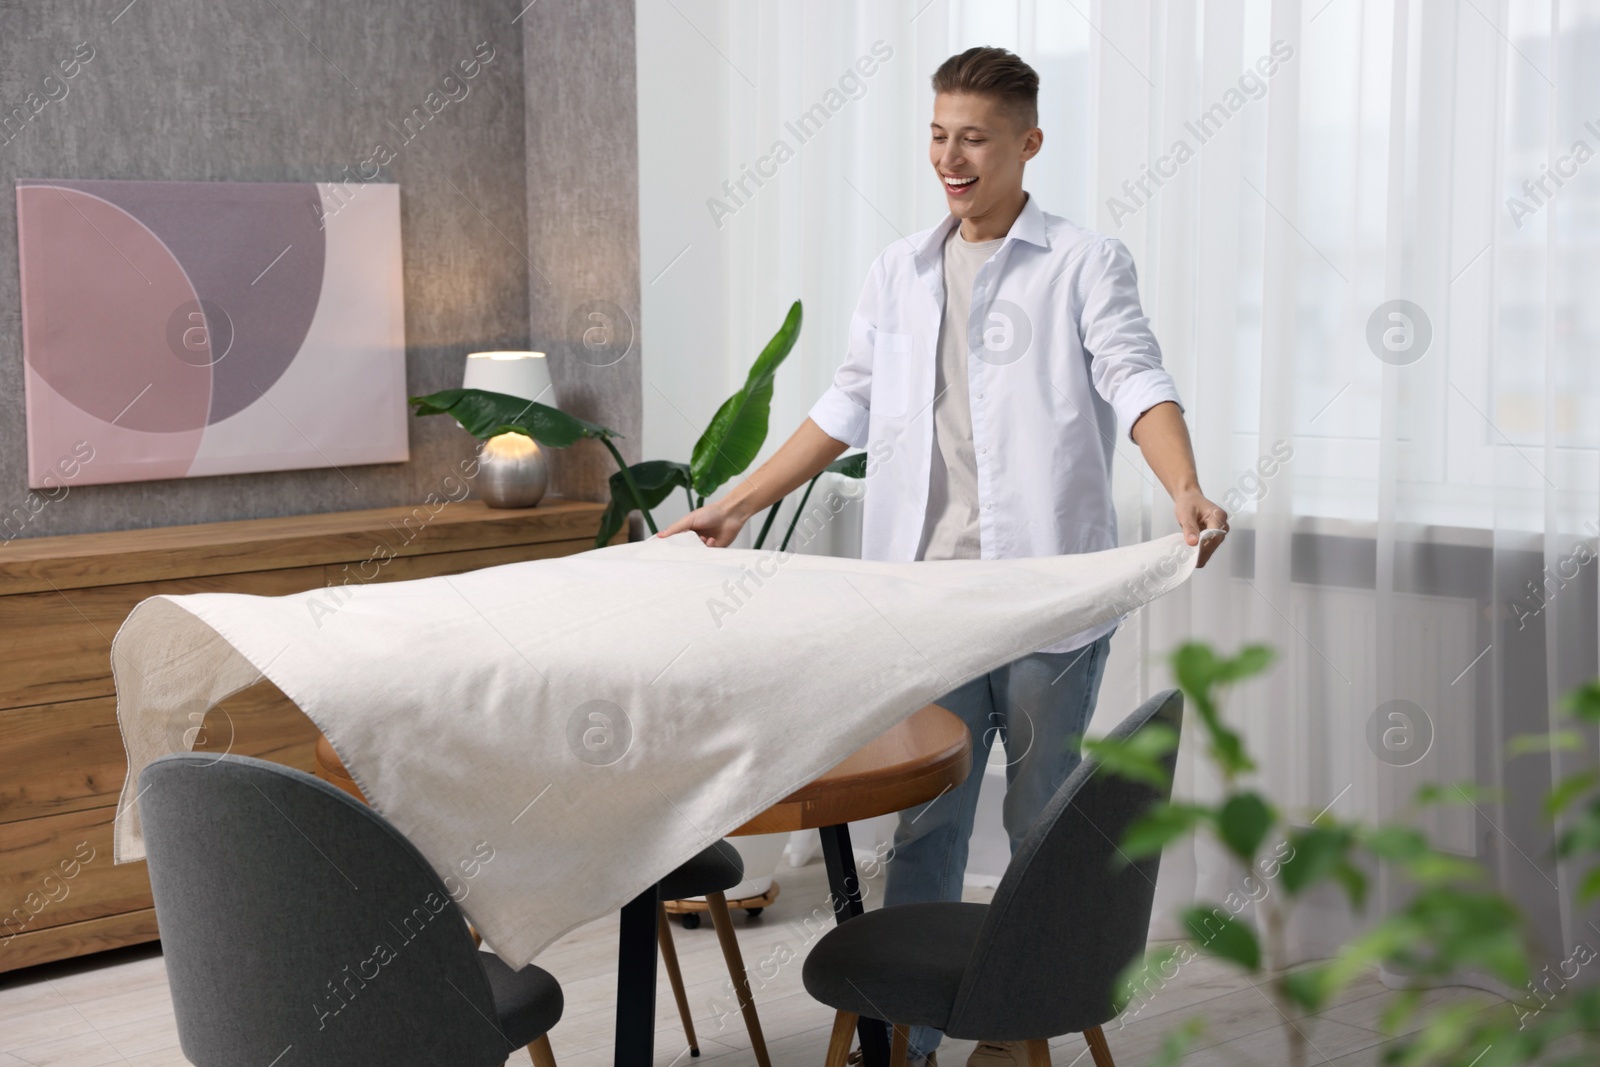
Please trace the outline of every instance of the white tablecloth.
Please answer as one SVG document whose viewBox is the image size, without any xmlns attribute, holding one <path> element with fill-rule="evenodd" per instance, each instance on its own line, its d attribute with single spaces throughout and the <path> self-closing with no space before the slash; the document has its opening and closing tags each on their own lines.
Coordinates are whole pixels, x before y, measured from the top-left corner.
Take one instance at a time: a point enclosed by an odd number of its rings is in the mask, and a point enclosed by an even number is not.
<svg viewBox="0 0 1600 1067">
<path fill-rule="evenodd" d="M 706 548 L 690 533 L 559 558 L 502 566 L 454 576 L 267 597 L 209 594 L 150 598 L 130 613 L 112 648 L 119 718 L 130 765 L 117 823 L 116 862 L 144 856 L 136 799 L 139 773 L 153 758 L 186 748 L 205 709 L 266 676 L 326 734 L 369 801 L 421 849 L 490 947 L 517 967 L 573 926 L 615 910 L 687 858 L 832 766 L 918 708 L 972 677 L 1144 604 L 1187 580 L 1197 555 L 1178 535 L 1102 553 L 1022 560 L 889 563 Z"/>
</svg>

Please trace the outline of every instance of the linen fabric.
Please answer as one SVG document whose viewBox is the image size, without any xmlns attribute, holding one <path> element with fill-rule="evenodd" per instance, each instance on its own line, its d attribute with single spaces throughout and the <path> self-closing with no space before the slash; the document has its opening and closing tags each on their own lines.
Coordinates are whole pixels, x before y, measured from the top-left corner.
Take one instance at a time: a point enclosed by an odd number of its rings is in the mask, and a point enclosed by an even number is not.
<svg viewBox="0 0 1600 1067">
<path fill-rule="evenodd" d="M 434 865 L 490 947 L 513 967 L 523 966 L 562 932 L 619 908 L 642 890 L 942 693 L 1060 638 L 1118 618 L 1186 581 L 1199 551 L 1176 536 L 1099 553 L 1025 559 L 893 563 L 709 548 L 689 533 L 559 558 L 514 564 L 446 577 L 314 591 L 272 598 L 226 593 L 152 597 L 136 607 L 118 633 L 112 652 L 119 721 L 130 765 L 116 823 L 116 862 L 144 856 L 135 782 L 150 760 L 189 747 L 201 715 L 217 701 L 265 677 L 278 686 L 327 736 L 367 799 Z"/>
</svg>

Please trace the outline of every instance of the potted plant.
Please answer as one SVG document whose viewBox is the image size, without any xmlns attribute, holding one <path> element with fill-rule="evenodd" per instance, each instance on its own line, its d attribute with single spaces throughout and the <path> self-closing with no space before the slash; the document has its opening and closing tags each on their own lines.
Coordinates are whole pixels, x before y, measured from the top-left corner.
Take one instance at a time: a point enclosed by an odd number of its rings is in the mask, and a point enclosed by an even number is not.
<svg viewBox="0 0 1600 1067">
<path fill-rule="evenodd" d="M 448 414 L 481 441 L 505 433 L 521 433 L 548 447 L 565 448 L 583 438 L 599 440 L 608 450 L 619 468 L 609 479 L 610 500 L 602 516 L 595 547 L 606 545 L 622 529 L 632 511 L 639 510 L 651 534 L 659 531 L 651 511 L 680 487 L 690 508 L 698 507 L 729 480 L 745 472 L 766 441 L 775 375 L 798 339 L 803 317 L 801 301 L 794 302 L 780 327 L 755 360 L 742 387 L 720 406 L 693 448 L 689 462 L 648 460 L 628 466 L 613 442 L 620 434 L 545 405 L 508 395 L 472 389 L 452 389 L 410 399 L 417 416 Z M 836 460 L 826 471 L 858 479 L 865 476 L 865 454 L 859 453 Z M 808 484 L 779 548 L 786 551 L 819 475 Z M 770 507 L 753 547 L 762 548 L 783 501 Z"/>
</svg>

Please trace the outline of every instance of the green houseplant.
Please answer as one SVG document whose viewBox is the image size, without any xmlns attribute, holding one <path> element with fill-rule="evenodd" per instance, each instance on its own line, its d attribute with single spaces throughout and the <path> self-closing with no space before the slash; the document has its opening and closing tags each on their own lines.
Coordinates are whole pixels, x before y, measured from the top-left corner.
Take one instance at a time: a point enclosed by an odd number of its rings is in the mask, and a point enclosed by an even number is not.
<svg viewBox="0 0 1600 1067">
<path fill-rule="evenodd" d="M 505 394 L 473 389 L 457 388 L 409 398 L 417 416 L 448 414 L 477 439 L 482 441 L 504 433 L 520 433 L 549 448 L 567 448 L 582 438 L 599 440 L 622 467 L 622 459 L 613 442 L 620 434 L 614 431 L 537 402 Z"/>
<path fill-rule="evenodd" d="M 610 498 L 595 541 L 597 548 L 609 542 L 626 524 L 628 515 L 637 509 L 652 533 L 659 532 L 652 511 L 680 487 L 691 509 L 700 505 L 728 481 L 747 470 L 766 442 L 775 374 L 797 342 L 802 323 L 802 304 L 795 300 L 780 327 L 755 360 L 743 385 L 720 406 L 693 448 L 689 463 L 655 459 L 627 465 L 613 441 L 622 435 L 545 405 L 508 395 L 469 389 L 452 389 L 410 399 L 417 416 L 449 414 L 479 441 L 507 432 L 521 433 L 550 448 L 565 448 L 581 439 L 596 439 L 610 452 L 618 468 L 609 481 Z M 855 478 L 865 477 L 864 453 L 838 459 L 826 470 Z M 808 483 L 779 550 L 787 549 L 819 475 Z M 762 548 L 783 500 L 770 507 L 754 547 Z"/>
<path fill-rule="evenodd" d="M 623 526 L 632 510 L 639 510 L 652 534 L 658 531 L 651 510 L 663 502 L 674 490 L 682 489 L 690 509 L 697 507 L 730 479 L 744 472 L 765 444 L 776 373 L 798 340 L 803 318 L 802 303 L 795 300 L 780 327 L 755 359 L 742 386 L 720 406 L 695 444 L 688 463 L 670 460 L 647 460 L 618 470 L 610 480 L 611 500 L 602 518 L 596 544 L 604 544 Z"/>
<path fill-rule="evenodd" d="M 1270 667 L 1272 650 L 1254 645 L 1223 657 L 1204 644 L 1190 643 L 1173 653 L 1172 670 L 1201 726 L 1206 757 L 1222 782 L 1221 797 L 1211 803 L 1176 800 L 1160 805 L 1129 830 L 1121 847 L 1129 859 L 1155 854 L 1172 842 L 1198 832 L 1216 839 L 1238 864 L 1266 885 L 1255 925 L 1243 920 L 1237 907 L 1198 901 L 1181 914 L 1190 941 L 1162 948 L 1133 963 L 1124 974 L 1119 997 L 1123 1010 L 1161 987 L 1174 961 L 1199 952 L 1236 966 L 1271 1000 L 1284 1028 L 1290 1067 L 1307 1064 L 1309 1040 L 1294 1018 L 1326 1008 L 1340 990 L 1381 963 L 1416 978 L 1416 987 L 1400 993 L 1383 1023 L 1393 1035 L 1421 1023 L 1385 1053 L 1385 1061 L 1413 1067 L 1505 1067 L 1533 1063 L 1572 1067 L 1600 1062 L 1600 986 L 1566 987 L 1547 1001 L 1534 988 L 1526 921 L 1514 901 L 1486 886 L 1478 864 L 1434 847 L 1421 832 L 1402 822 L 1372 826 L 1328 817 L 1292 818 L 1249 782 L 1255 763 L 1223 712 L 1222 692 Z M 1354 910 L 1363 907 L 1369 879 L 1382 863 L 1403 888 L 1406 903 L 1325 961 L 1303 968 L 1284 968 L 1286 925 L 1295 905 L 1318 886 L 1338 885 Z M 1562 819 L 1557 853 L 1586 869 L 1578 895 L 1585 904 L 1600 896 L 1600 769 L 1591 768 L 1562 779 L 1549 795 L 1545 813 Z M 1508 988 L 1528 990 L 1499 1012 L 1459 1005 L 1424 1014 L 1421 1005 L 1425 985 L 1446 984 L 1468 972 L 1492 977 Z M 1146 781 L 1165 781 L 1160 757 L 1177 744 L 1176 735 L 1147 731 L 1137 745 L 1090 741 L 1084 747 L 1112 771 Z M 1562 708 L 1583 728 L 1600 725 L 1600 680 L 1567 695 Z M 1511 754 L 1582 746 L 1579 733 L 1568 731 L 1514 740 Z M 1169 1033 L 1157 1064 L 1177 1064 L 1203 1024 L 1193 1021 Z M 1483 795 L 1475 785 L 1424 788 L 1417 805 L 1470 801 Z"/>
</svg>

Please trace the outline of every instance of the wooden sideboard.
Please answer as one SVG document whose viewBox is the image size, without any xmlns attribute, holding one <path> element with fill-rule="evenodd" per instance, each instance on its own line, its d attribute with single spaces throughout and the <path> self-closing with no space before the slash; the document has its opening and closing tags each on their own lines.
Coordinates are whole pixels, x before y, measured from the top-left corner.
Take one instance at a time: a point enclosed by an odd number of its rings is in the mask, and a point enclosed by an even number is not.
<svg viewBox="0 0 1600 1067">
<path fill-rule="evenodd" d="M 108 533 L 15 540 L 0 547 L 0 971 L 156 939 L 157 930 L 144 863 L 113 865 L 111 836 L 115 807 L 126 773 L 110 667 L 110 642 L 131 608 L 150 595 L 233 591 L 274 597 L 325 585 L 424 578 L 514 562 L 573 554 L 592 547 L 603 505 L 551 499 L 532 509 L 496 510 L 477 501 Z M 228 698 L 201 725 L 194 746 L 254 756 L 313 771 L 317 728 L 268 681 Z"/>
</svg>

